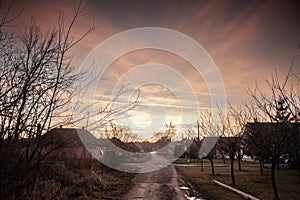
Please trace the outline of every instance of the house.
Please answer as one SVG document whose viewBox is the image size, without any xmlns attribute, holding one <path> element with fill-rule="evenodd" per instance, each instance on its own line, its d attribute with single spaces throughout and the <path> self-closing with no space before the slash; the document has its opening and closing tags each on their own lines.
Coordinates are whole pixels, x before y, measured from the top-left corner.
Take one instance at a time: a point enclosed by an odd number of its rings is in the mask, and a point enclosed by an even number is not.
<svg viewBox="0 0 300 200">
<path fill-rule="evenodd" d="M 88 131 L 83 129 L 68 128 L 64 128 L 60 127 L 61 128 L 55 128 L 44 134 L 41 142 L 42 146 L 42 151 L 44 154 L 50 151 L 54 150 L 56 155 L 69 157 L 74 158 L 92 158 L 101 159 L 103 156 L 103 151 L 97 138 Z"/>
<path fill-rule="evenodd" d="M 300 123 L 292 122 L 282 122 L 278 123 L 266 122 L 255 122 L 253 123 L 247 123 L 244 133 L 244 140 L 248 147 L 249 153 L 257 156 L 262 158 L 274 156 L 274 154 L 279 154 L 280 159 L 294 160 L 298 156 L 299 158 L 300 138 Z"/>
</svg>

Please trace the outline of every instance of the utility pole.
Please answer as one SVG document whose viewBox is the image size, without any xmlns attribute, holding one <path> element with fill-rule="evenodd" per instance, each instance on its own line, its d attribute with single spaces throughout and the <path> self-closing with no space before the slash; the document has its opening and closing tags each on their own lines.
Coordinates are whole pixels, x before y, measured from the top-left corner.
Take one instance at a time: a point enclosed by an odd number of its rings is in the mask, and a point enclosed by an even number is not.
<svg viewBox="0 0 300 200">
<path fill-rule="evenodd" d="M 197 129 L 198 137 L 197 138 L 199 142 L 200 140 L 200 127 L 199 120 L 197 120 Z"/>
<path fill-rule="evenodd" d="M 87 114 L 86 128 L 87 131 L 89 124 L 89 111 Z"/>
<path fill-rule="evenodd" d="M 198 119 L 197 121 L 197 133 L 198 145 L 200 142 L 200 124 Z M 201 163 L 201 171 L 203 171 L 203 158 L 200 159 Z M 199 161 L 199 157 L 197 157 L 197 163 Z"/>
</svg>

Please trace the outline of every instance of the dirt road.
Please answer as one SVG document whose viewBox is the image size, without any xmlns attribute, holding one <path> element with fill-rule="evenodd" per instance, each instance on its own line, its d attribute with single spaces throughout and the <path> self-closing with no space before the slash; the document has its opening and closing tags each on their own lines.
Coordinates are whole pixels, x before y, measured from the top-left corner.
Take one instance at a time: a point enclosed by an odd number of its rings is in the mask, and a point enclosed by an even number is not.
<svg viewBox="0 0 300 200">
<path fill-rule="evenodd" d="M 168 166 L 155 172 L 137 174 L 133 181 L 135 185 L 133 189 L 123 198 L 129 200 L 143 199 L 144 200 L 183 200 L 188 199 L 184 195 L 184 191 L 180 190 L 181 181 L 173 165 Z"/>
</svg>

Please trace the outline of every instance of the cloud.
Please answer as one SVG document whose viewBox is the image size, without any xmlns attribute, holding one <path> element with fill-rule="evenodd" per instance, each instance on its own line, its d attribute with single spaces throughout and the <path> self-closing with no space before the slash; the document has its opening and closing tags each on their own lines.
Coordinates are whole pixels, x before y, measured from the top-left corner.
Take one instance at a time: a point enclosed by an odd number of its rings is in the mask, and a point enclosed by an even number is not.
<svg viewBox="0 0 300 200">
<path fill-rule="evenodd" d="M 255 80 L 260 80 L 263 75 L 266 79 L 276 66 L 281 77 L 285 73 L 291 62 L 291 58 L 295 55 L 295 69 L 300 75 L 299 61 L 300 57 L 299 50 L 296 45 L 300 41 L 299 12 L 299 3 L 293 0 L 287 1 L 280 0 L 276 1 L 241 1 L 237 0 L 213 1 L 171 1 L 113 1 L 103 0 L 99 1 L 89 0 L 85 14 L 74 26 L 75 37 L 82 35 L 94 21 L 98 28 L 84 39 L 70 52 L 73 56 L 72 65 L 77 69 L 89 53 L 100 43 L 114 34 L 136 27 L 156 26 L 174 29 L 190 36 L 202 45 L 210 55 L 218 67 L 223 78 L 229 100 L 237 104 L 247 96 L 244 89 L 248 86 L 254 86 Z M 151 72 L 139 73 L 136 80 L 155 80 L 158 84 L 151 84 L 143 87 L 141 97 L 145 100 L 141 106 L 139 112 L 146 112 L 149 105 L 160 105 L 168 109 L 168 119 L 172 116 L 177 119 L 178 113 L 179 100 L 183 101 L 185 105 L 189 105 L 193 100 L 191 93 L 187 88 L 184 83 L 190 84 L 192 93 L 196 95 L 199 102 L 199 107 L 210 107 L 210 97 L 217 94 L 210 94 L 203 76 L 209 74 L 208 68 L 198 73 L 193 66 L 182 58 L 171 53 L 152 49 L 145 49 L 128 53 L 115 60 L 105 72 L 98 84 L 96 97 L 101 97 L 105 103 L 110 98 L 114 88 L 121 78 L 127 84 L 133 79 L 125 75 L 136 67 L 149 63 L 160 63 L 170 67 L 183 76 L 181 80 L 177 77 L 167 79 L 170 73 Z M 57 25 L 58 15 L 61 9 L 65 14 L 68 23 L 76 3 L 70 0 L 62 0 L 45 1 L 31 0 L 27 1 L 15 0 L 14 13 L 23 8 L 25 10 L 17 20 L 20 26 L 13 28 L 17 33 L 20 28 L 27 26 L 32 15 L 40 23 L 43 30 Z M 125 41 L 107 50 L 107 54 L 113 53 L 118 47 L 125 47 L 129 44 Z M 158 83 L 168 80 L 168 87 Z M 133 84 L 129 84 L 130 89 L 139 89 Z M 125 102 L 129 96 L 123 96 L 120 101 Z M 179 94 L 182 98 L 177 100 L 175 94 Z M 104 66 L 95 66 L 102 69 Z"/>
</svg>

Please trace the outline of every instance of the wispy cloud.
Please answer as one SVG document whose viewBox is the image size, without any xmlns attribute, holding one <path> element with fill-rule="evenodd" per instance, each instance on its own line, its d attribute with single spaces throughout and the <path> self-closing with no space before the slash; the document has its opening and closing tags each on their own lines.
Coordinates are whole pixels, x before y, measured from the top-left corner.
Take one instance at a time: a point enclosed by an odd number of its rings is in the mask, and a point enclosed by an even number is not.
<svg viewBox="0 0 300 200">
<path fill-rule="evenodd" d="M 75 37 L 82 35 L 93 21 L 98 28 L 87 37 L 72 50 L 73 60 L 72 64 L 78 68 L 89 53 L 100 43 L 114 34 L 133 28 L 149 26 L 155 26 L 173 29 L 188 35 L 201 44 L 212 58 L 220 70 L 225 86 L 228 99 L 232 102 L 237 103 L 246 98 L 245 88 L 252 85 L 263 76 L 269 76 L 276 66 L 281 76 L 290 64 L 293 55 L 296 59 L 295 63 L 299 64 L 300 54 L 296 44 L 300 42 L 299 11 L 298 2 L 293 0 L 287 1 L 280 0 L 276 1 L 243 1 L 237 0 L 213 1 L 183 1 L 175 0 L 171 2 L 162 0 L 158 1 L 141 0 L 137 1 L 115 1 L 102 0 L 98 1 L 89 1 L 85 14 L 74 26 Z M 200 73 L 184 59 L 168 52 L 150 49 L 145 49 L 128 53 L 118 58 L 108 67 L 98 85 L 95 96 L 104 103 L 109 101 L 116 85 L 121 80 L 129 84 L 130 90 L 141 89 L 141 96 L 143 100 L 137 112 L 141 122 L 145 124 L 149 123 L 148 115 L 141 115 L 150 111 L 146 109 L 154 105 L 160 105 L 166 109 L 166 120 L 179 117 L 178 111 L 179 107 L 188 107 L 194 100 L 192 95 L 195 95 L 201 108 L 210 106 L 211 96 L 218 95 L 209 92 L 204 76 L 210 73 L 210 68 L 203 69 Z M 20 26 L 14 29 L 17 33 L 20 28 L 27 26 L 32 15 L 41 25 L 42 29 L 46 30 L 50 27 L 57 25 L 58 15 L 61 9 L 65 14 L 67 24 L 70 19 L 75 5 L 74 1 L 68 0 L 59 1 L 55 0 L 50 2 L 46 1 L 31 0 L 27 1 L 15 0 L 13 13 L 24 8 L 24 11 L 18 19 Z M 168 66 L 182 76 L 170 78 L 171 74 L 158 71 L 147 71 L 139 73 L 134 80 L 155 80 L 150 84 L 137 86 L 129 72 L 146 63 L 159 63 Z M 113 53 L 117 48 L 129 45 L 125 42 L 107 49 L 107 54 Z M 122 96 L 118 102 L 123 103 L 128 100 L 129 96 Z M 295 67 L 296 72 L 300 74 L 300 67 Z M 162 84 L 166 79 L 168 84 Z M 104 66 L 95 66 L 102 69 Z M 186 89 L 188 84 L 191 90 Z M 133 119 L 139 121 L 138 117 Z"/>
</svg>

